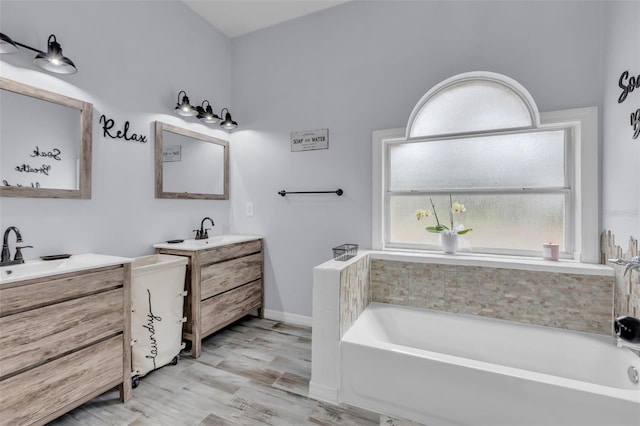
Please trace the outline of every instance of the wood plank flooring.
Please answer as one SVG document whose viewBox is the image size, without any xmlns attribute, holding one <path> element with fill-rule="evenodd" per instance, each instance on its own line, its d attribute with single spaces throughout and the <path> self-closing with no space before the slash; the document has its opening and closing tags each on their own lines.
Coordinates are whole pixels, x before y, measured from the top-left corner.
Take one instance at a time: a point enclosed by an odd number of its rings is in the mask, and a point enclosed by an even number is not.
<svg viewBox="0 0 640 426">
<path fill-rule="evenodd" d="M 190 425 L 213 426 L 242 425 L 341 425 L 354 426 L 380 425 L 407 426 L 416 424 L 351 407 L 332 405 L 307 398 L 311 367 L 311 329 L 253 317 L 246 317 L 203 341 L 201 357 L 196 360 L 184 353 L 176 366 L 168 365 L 148 374 L 140 380 L 140 384 L 133 392 L 133 398 L 125 404 L 119 403 L 117 391 L 107 392 L 50 423 L 55 426 L 175 426 Z"/>
</svg>

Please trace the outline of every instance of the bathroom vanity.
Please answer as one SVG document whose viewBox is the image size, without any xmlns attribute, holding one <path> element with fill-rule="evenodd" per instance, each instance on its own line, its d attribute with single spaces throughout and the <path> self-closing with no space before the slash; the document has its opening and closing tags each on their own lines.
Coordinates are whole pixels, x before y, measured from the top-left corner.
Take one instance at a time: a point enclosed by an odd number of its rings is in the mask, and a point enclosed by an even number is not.
<svg viewBox="0 0 640 426">
<path fill-rule="evenodd" d="M 131 398 L 131 367 L 129 317 L 129 299 L 131 270 L 130 259 L 103 255 L 87 254 L 50 262 L 36 261 L 0 268 L 0 425 L 21 425 L 44 424 L 114 387 L 119 387 L 121 402 Z"/>
<path fill-rule="evenodd" d="M 184 256 L 190 258 L 187 267 L 185 310 L 188 319 L 183 328 L 183 338 L 192 342 L 192 356 L 197 359 L 201 353 L 201 340 L 211 334 L 257 309 L 259 317 L 263 318 L 263 239 L 257 236 L 224 235 L 201 240 L 188 240 L 175 244 L 155 244 L 156 253 Z"/>
</svg>

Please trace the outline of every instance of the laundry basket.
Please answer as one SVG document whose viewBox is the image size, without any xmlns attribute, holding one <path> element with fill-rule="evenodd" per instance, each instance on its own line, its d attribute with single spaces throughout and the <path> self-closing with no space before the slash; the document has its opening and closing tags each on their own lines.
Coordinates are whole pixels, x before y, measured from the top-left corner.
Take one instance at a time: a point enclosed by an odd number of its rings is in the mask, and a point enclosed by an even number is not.
<svg viewBox="0 0 640 426">
<path fill-rule="evenodd" d="M 186 267 L 188 261 L 187 257 L 159 254 L 135 258 L 132 264 L 131 305 L 132 367 L 132 386 L 137 387 L 140 378 L 149 372 L 170 363 L 177 364 L 179 353 L 183 347 L 182 340 L 182 326 L 186 319 L 183 315 L 183 308 Z"/>
</svg>

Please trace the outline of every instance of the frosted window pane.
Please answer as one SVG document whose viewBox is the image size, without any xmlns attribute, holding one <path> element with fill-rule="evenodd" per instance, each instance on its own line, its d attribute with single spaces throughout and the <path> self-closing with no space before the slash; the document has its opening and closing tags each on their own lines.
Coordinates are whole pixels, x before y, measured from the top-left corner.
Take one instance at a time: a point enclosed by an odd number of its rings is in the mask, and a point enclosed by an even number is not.
<svg viewBox="0 0 640 426">
<path fill-rule="evenodd" d="M 524 101 L 510 89 L 496 82 L 476 80 L 458 83 L 448 87 L 435 95 L 423 106 L 416 116 L 409 133 L 410 137 L 482 131 L 496 129 L 506 129 L 524 127 L 532 127 L 534 123 L 531 114 Z"/>
<path fill-rule="evenodd" d="M 521 188 L 564 187 L 564 131 L 547 131 L 520 134 L 487 136 L 482 137 L 396 144 L 389 146 L 390 175 L 389 190 L 394 191 L 423 190 L 441 190 L 479 188 Z"/>
<path fill-rule="evenodd" d="M 523 194 L 521 195 L 475 195 L 453 196 L 453 201 L 457 201 L 465 205 L 467 212 L 454 216 L 454 220 L 473 230 L 464 236 L 473 249 L 492 248 L 531 250 L 541 250 L 542 244 L 552 242 L 560 244 L 560 250 L 565 251 L 564 232 L 564 194 Z M 390 243 L 439 244 L 439 235 L 425 231 L 425 226 L 434 226 L 436 222 L 434 216 L 418 221 L 415 215 L 417 209 L 431 208 L 428 196 L 392 196 L 390 200 Z M 449 196 L 438 195 L 432 197 L 441 223 L 449 226 Z"/>
</svg>

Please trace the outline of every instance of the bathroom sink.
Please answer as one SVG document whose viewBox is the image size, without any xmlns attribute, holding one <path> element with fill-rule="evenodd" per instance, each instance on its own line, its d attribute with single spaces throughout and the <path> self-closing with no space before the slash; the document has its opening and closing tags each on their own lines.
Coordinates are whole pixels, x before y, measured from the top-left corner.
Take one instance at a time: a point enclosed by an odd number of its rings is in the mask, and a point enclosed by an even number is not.
<svg viewBox="0 0 640 426">
<path fill-rule="evenodd" d="M 202 239 L 198 240 L 194 239 L 187 239 L 182 242 L 173 244 L 165 243 L 155 244 L 153 248 L 158 248 L 182 250 L 200 250 L 212 247 L 219 246 L 258 239 L 263 237 L 242 235 L 225 234 L 225 235 L 213 236 L 207 239 Z"/>
<path fill-rule="evenodd" d="M 72 272 L 124 263 L 129 263 L 133 259 L 97 254 L 82 254 L 78 255 L 74 255 L 66 259 L 53 260 L 49 261 L 41 260 L 36 260 L 28 261 L 22 264 L 12 265 L 0 267 L 0 284 L 35 278 Z"/>
</svg>

